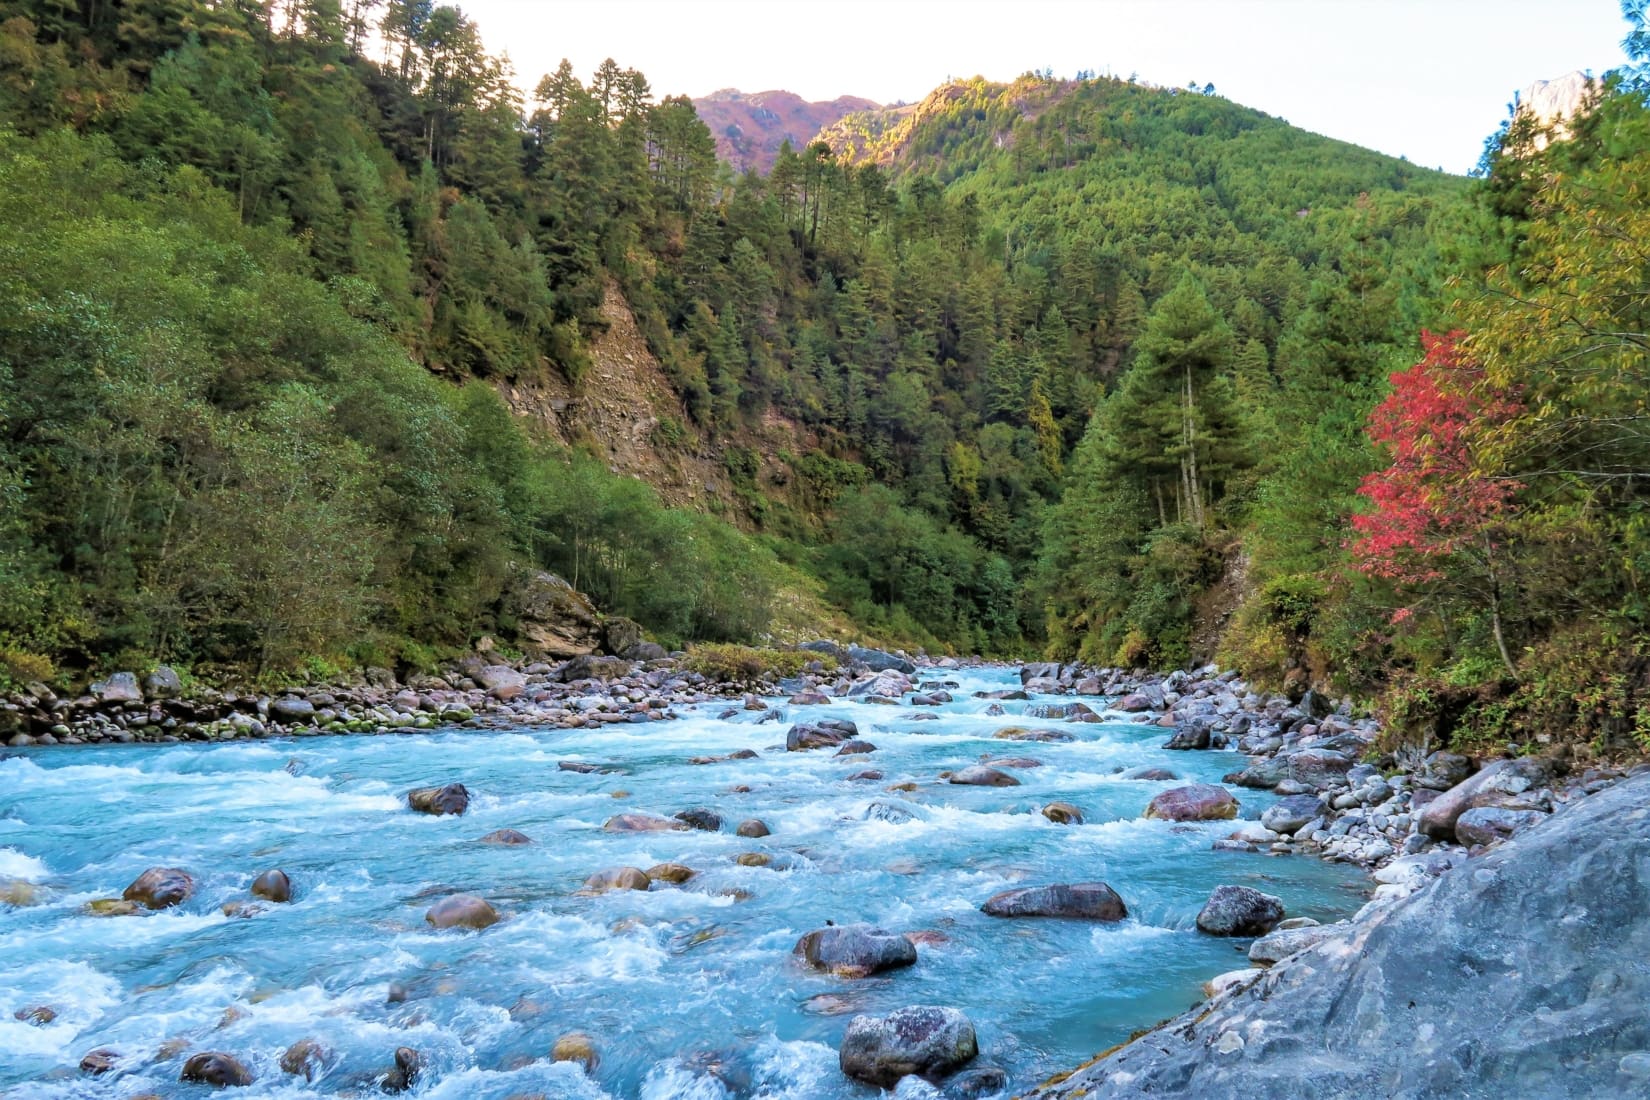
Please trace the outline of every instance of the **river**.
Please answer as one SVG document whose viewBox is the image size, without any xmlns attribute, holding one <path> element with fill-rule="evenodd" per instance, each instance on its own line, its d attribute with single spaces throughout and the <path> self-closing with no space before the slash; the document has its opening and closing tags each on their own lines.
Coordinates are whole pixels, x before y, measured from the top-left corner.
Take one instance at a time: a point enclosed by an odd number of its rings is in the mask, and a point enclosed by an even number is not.
<svg viewBox="0 0 1650 1100">
<path fill-rule="evenodd" d="M 1305 858 L 1210 851 L 1231 822 L 1174 825 L 1140 818 L 1151 796 L 1177 783 L 1126 778 L 1133 768 L 1167 766 L 1187 780 L 1217 781 L 1241 761 L 1234 752 L 1164 752 L 1167 731 L 1143 724 L 1032 722 L 1074 734 L 1069 744 L 994 740 L 1031 702 L 1005 702 L 998 717 L 972 692 L 1020 686 L 1014 669 L 932 673 L 958 682 L 955 702 L 935 709 L 849 703 L 792 708 L 781 722 L 719 703 L 678 709 L 679 721 L 579 730 L 472 731 L 147 747 L 58 747 L 13 751 L 0 764 L 0 874 L 41 884 L 41 904 L 0 910 L 0 1087 L 10 1097 L 193 1096 L 177 1079 L 183 1056 L 155 1059 L 169 1041 L 235 1054 L 258 1076 L 247 1096 L 369 1095 L 397 1046 L 416 1047 L 425 1062 L 414 1095 L 445 1098 L 826 1099 L 878 1095 L 841 1077 L 835 1051 L 851 1014 L 935 1003 L 965 1010 L 977 1027 L 982 1055 L 1022 1089 L 1187 1008 L 1208 976 L 1244 965 L 1247 942 L 1199 934 L 1193 919 L 1216 884 L 1251 885 L 1282 897 L 1291 916 L 1339 919 L 1360 906 L 1366 880 L 1356 869 Z M 797 937 L 829 920 L 942 933 L 913 967 L 858 981 L 806 972 L 790 956 Z M 986 917 L 978 906 L 1014 885 L 1108 881 L 1131 910 L 1122 924 Z M 90 917 L 83 908 L 157 865 L 186 868 L 198 880 L 194 897 L 176 909 L 138 916 Z M 782 750 L 790 722 L 828 716 L 853 719 L 879 752 L 851 759 Z M 698 869 L 686 885 L 588 896 L 580 888 L 593 871 L 668 861 Z M 430 931 L 422 917 L 434 898 L 453 890 L 483 895 L 508 918 L 482 931 Z M 725 819 L 722 832 L 608 833 L 601 826 L 614 813 L 670 813 L 709 806 Z M 954 787 L 935 777 L 988 755 L 1035 758 L 1044 766 L 1010 769 L 1020 787 Z M 271 866 L 291 875 L 295 899 L 247 919 L 220 912 Z M 456 780 L 474 795 L 464 817 L 429 817 L 406 809 L 406 789 Z M 335 1051 L 334 1065 L 312 1085 L 280 1071 L 280 1052 L 307 1037 Z M 594 1075 L 547 1057 L 559 1034 L 589 1033 L 602 1057 Z M 93 1080 L 74 1070 L 82 1054 L 101 1046 L 121 1052 L 118 1071 Z M 1078 805 L 1087 823 L 1058 826 L 1035 811 L 1054 799 Z M 506 849 L 477 842 L 501 827 L 526 832 L 533 845 Z M 691 767 L 689 757 L 744 749 L 759 757 Z M 13 1018 L 32 1005 L 51 1005 L 57 1018 L 42 1027 Z M 908 822 L 866 819 L 873 801 L 910 812 Z M 761 818 L 773 832 L 760 840 L 733 835 L 743 819 Z M 1273 796 L 1240 790 L 1244 817 L 1257 817 Z M 582 775 L 556 766 L 576 759 L 610 770 Z M 766 868 L 734 862 L 753 851 L 773 857 Z M 935 1095 L 907 1078 L 900 1098 Z M 408 998 L 386 1004 L 386 989 L 399 981 Z M 872 767 L 882 780 L 847 778 Z"/>
</svg>

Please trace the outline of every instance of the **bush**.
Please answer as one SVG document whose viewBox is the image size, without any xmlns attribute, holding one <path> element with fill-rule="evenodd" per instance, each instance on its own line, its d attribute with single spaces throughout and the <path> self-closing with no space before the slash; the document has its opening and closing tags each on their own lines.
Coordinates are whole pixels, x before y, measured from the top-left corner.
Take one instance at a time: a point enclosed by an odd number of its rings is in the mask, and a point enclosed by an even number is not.
<svg viewBox="0 0 1650 1100">
<path fill-rule="evenodd" d="M 823 661 L 829 667 L 835 663 L 830 657 L 804 650 L 785 650 L 724 643 L 692 646 L 684 662 L 686 668 L 718 683 L 738 683 L 759 680 L 775 681 L 799 675 L 804 667 L 812 661 Z"/>
</svg>

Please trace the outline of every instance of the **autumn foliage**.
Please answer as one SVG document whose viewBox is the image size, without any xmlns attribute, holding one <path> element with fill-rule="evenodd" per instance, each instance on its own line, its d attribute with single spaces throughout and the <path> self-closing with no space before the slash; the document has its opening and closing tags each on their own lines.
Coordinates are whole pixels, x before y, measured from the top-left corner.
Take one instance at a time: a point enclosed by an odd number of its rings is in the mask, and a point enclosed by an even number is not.
<svg viewBox="0 0 1650 1100">
<path fill-rule="evenodd" d="M 1441 335 L 1422 331 L 1424 357 L 1417 365 L 1391 375 L 1393 392 L 1371 413 L 1366 431 L 1373 442 L 1391 455 L 1390 465 L 1363 478 L 1358 493 L 1374 507 L 1352 519 L 1355 537 L 1349 544 L 1357 569 L 1365 574 L 1413 587 L 1442 579 L 1449 559 L 1461 551 L 1487 549 L 1492 525 L 1509 511 L 1517 482 L 1487 475 L 1475 460 L 1475 444 L 1488 431 L 1517 415 L 1521 407 L 1516 395 L 1490 393 L 1483 371 L 1458 351 L 1459 330 Z"/>
</svg>

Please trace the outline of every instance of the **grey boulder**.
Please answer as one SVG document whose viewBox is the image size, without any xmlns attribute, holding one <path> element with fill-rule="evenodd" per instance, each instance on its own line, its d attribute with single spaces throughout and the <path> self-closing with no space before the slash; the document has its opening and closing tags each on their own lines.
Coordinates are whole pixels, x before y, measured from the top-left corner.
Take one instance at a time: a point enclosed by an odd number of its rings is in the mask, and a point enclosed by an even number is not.
<svg viewBox="0 0 1650 1100">
<path fill-rule="evenodd" d="M 905 1075 L 940 1076 L 960 1068 L 979 1055 L 973 1023 L 957 1009 L 935 1006 L 914 1006 L 896 1010 L 884 1017 L 856 1016 L 850 1021 L 839 1052 L 839 1065 L 846 1076 L 884 1088 L 893 1088 Z"/>
</svg>

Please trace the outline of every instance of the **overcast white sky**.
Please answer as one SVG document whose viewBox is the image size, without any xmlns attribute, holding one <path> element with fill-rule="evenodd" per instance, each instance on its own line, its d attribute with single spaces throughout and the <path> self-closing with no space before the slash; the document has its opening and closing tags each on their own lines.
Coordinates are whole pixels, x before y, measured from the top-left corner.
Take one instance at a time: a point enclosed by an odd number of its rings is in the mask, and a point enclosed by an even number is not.
<svg viewBox="0 0 1650 1100">
<path fill-rule="evenodd" d="M 1581 69 L 1600 73 L 1624 61 L 1619 45 L 1626 29 L 1616 0 L 666 0 L 457 0 L 480 26 L 490 51 L 508 53 L 527 89 L 566 56 L 586 79 L 606 56 L 646 74 L 657 96 L 735 87 L 748 92 L 784 88 L 814 100 L 854 94 L 882 102 L 915 101 L 948 78 L 980 75 L 999 81 L 1045 66 L 1065 77 L 1085 68 L 1170 85 L 1213 82 L 1219 94 L 1317 132 L 1460 173 L 1470 169 L 1516 92 L 1533 81 Z"/>
</svg>

